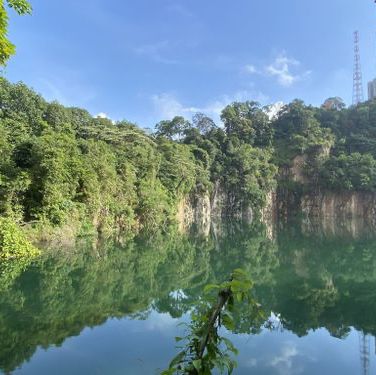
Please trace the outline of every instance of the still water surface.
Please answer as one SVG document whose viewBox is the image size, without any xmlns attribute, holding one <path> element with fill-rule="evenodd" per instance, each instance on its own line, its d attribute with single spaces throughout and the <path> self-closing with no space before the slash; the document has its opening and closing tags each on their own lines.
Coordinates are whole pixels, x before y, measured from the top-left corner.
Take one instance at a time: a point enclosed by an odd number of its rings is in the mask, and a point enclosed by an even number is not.
<svg viewBox="0 0 376 375">
<path fill-rule="evenodd" d="M 176 352 L 174 337 L 183 334 L 179 322 L 188 320 L 190 308 L 206 284 L 224 281 L 234 268 L 240 267 L 246 270 L 255 284 L 254 290 L 255 296 L 273 322 L 273 330 L 266 329 L 262 321 L 252 322 L 238 317 L 235 334 L 227 334 L 239 349 L 237 374 L 376 374 L 376 235 L 369 231 L 335 233 L 294 224 L 273 234 L 260 223 L 249 226 L 231 225 L 216 230 L 208 237 L 196 235 L 189 237 L 172 233 L 166 236 L 159 236 L 150 241 L 138 240 L 123 246 L 107 242 L 99 246 L 81 245 L 74 250 L 54 250 L 48 252 L 18 276 L 5 282 L 4 275 L 0 289 L 0 374 L 154 374 L 164 368 Z"/>
</svg>

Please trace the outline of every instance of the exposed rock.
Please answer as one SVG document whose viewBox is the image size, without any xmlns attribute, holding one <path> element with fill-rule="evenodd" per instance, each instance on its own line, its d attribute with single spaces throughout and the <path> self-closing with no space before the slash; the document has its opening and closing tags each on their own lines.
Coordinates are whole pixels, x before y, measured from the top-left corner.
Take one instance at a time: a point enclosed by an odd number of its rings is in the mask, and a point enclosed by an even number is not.
<svg viewBox="0 0 376 375">
<path fill-rule="evenodd" d="M 319 217 L 323 219 L 330 218 L 344 219 L 353 218 L 361 218 L 368 222 L 369 224 L 374 225 L 376 224 L 376 193 L 356 192 L 327 192 L 305 195 L 301 198 L 301 210 L 306 216 L 315 217 Z"/>
<path fill-rule="evenodd" d="M 374 232 L 374 228 L 362 217 L 352 217 L 344 219 L 333 216 L 316 217 L 308 216 L 301 221 L 301 230 L 304 235 L 312 235 L 324 237 L 337 237 L 353 239 L 366 236 Z"/>
<path fill-rule="evenodd" d="M 252 222 L 254 215 L 252 208 L 243 202 L 237 201 L 235 195 L 230 191 L 226 191 L 220 183 L 215 183 L 212 194 L 206 193 L 196 195 L 182 199 L 179 203 L 177 211 L 177 219 L 180 231 L 185 232 L 194 224 L 198 232 L 204 235 L 209 234 L 211 227 L 220 222 L 225 218 L 241 220 L 249 223 Z M 267 201 L 265 206 L 260 212 L 261 218 L 271 229 L 274 226 L 270 225 L 276 217 L 276 192 L 270 192 L 267 196 Z M 273 236 L 272 229 L 270 235 Z"/>
<path fill-rule="evenodd" d="M 308 183 L 308 179 L 305 174 L 304 172 L 304 168 L 308 159 L 308 157 L 305 153 L 304 155 L 298 155 L 293 159 L 292 164 L 292 165 L 289 171 L 290 177 L 291 180 L 304 184 Z"/>
</svg>

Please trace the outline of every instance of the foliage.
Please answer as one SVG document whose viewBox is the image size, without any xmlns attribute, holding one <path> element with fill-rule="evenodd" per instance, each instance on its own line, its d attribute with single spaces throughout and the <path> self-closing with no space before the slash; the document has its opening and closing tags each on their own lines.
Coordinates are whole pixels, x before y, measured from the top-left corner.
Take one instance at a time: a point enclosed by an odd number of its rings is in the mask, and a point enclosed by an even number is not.
<svg viewBox="0 0 376 375">
<path fill-rule="evenodd" d="M 266 199 L 266 195 L 275 187 L 275 182 L 274 178 L 277 171 L 276 167 L 270 162 L 271 154 L 268 150 L 264 150 L 259 148 L 255 148 L 248 144 L 241 144 L 236 147 L 229 145 L 227 156 L 225 160 L 223 178 L 226 188 L 234 198 L 233 199 L 234 204 L 239 205 L 246 203 L 250 203 L 252 207 L 262 207 Z M 233 207 L 234 212 L 236 212 L 237 207 Z"/>
<path fill-rule="evenodd" d="M 337 157 L 333 156 L 324 163 L 321 168 L 320 173 L 321 184 L 338 191 L 341 190 L 345 190 L 376 191 L 376 161 L 371 154 L 368 154 L 353 153 L 348 155 L 342 154 Z"/>
<path fill-rule="evenodd" d="M 29 242 L 22 231 L 13 220 L 0 217 L 0 290 L 5 289 L 22 273 L 35 257 L 39 255 L 40 251 Z"/>
<path fill-rule="evenodd" d="M 195 114 L 192 123 L 181 117 L 159 123 L 156 127 L 156 133 L 151 135 L 128 121 L 113 122 L 107 119 L 94 118 L 86 111 L 76 108 L 67 108 L 56 102 L 48 103 L 40 96 L 21 83 L 12 84 L 1 77 L 0 82 L 0 213 L 21 222 L 60 227 L 76 222 L 79 233 L 81 222 L 91 226 L 101 233 L 108 233 L 119 230 L 130 233 L 145 230 L 152 232 L 167 228 L 175 219 L 178 202 L 186 196 L 211 192 L 219 184 L 230 190 L 239 202 L 237 209 L 246 206 L 258 207 L 264 204 L 266 194 L 274 185 L 275 168 L 270 162 L 272 150 L 263 146 L 269 145 L 271 140 L 270 125 L 265 115 L 256 103 L 247 103 L 246 123 L 251 124 L 253 137 L 250 144 L 242 138 L 241 130 L 235 131 L 236 115 L 243 116 L 238 103 L 228 107 L 224 114 L 230 124 L 226 132 L 216 127 L 213 121 L 204 114 Z M 230 119 L 226 113 L 236 111 Z"/>
<path fill-rule="evenodd" d="M 316 112 L 313 107 L 304 105 L 302 101 L 296 100 L 291 103 L 283 107 L 277 118 L 274 122 L 276 153 L 275 160 L 278 165 L 289 165 L 294 156 L 303 154 L 319 148 L 331 147 L 334 142 L 334 137 L 330 129 L 321 126 L 320 122 L 315 117 Z"/>
<path fill-rule="evenodd" d="M 204 290 L 205 296 L 196 303 L 191 314 L 191 322 L 187 327 L 187 333 L 185 337 L 177 337 L 176 341 L 185 343 L 181 352 L 179 352 L 171 362 L 168 369 L 162 372 L 163 375 L 182 374 L 211 374 L 213 369 L 217 368 L 222 374 L 226 369 L 228 374 L 231 374 L 236 366 L 236 362 L 232 358 L 230 353 L 237 354 L 238 352 L 230 340 L 222 336 L 220 336 L 218 332 L 222 324 L 227 330 L 231 331 L 235 329 L 235 324 L 232 315 L 236 308 L 235 304 L 242 303 L 242 308 L 249 310 L 256 316 L 263 316 L 262 312 L 250 293 L 252 285 L 245 272 L 240 269 L 235 269 L 229 281 L 218 284 L 210 284 L 206 286 Z M 216 299 L 213 298 L 212 291 L 216 291 Z"/>
<path fill-rule="evenodd" d="M 245 102 L 243 103 L 235 102 L 224 109 L 221 116 L 227 134 L 230 138 L 233 137 L 240 139 L 249 144 L 262 147 L 270 146 L 273 138 L 273 130 L 272 125 L 267 116 L 257 102 Z"/>
<path fill-rule="evenodd" d="M 190 126 L 189 122 L 185 120 L 182 116 L 177 116 L 170 120 L 164 120 L 160 122 L 156 125 L 157 135 L 166 137 L 172 140 L 172 139 L 176 138 L 180 139 L 184 133 L 184 132 L 188 130 Z"/>
<path fill-rule="evenodd" d="M 1 0 L 0 3 L 0 66 L 5 65 L 7 61 L 15 52 L 15 46 L 11 43 L 7 37 L 8 27 L 8 16 L 5 3 L 11 8 L 13 8 L 19 15 L 30 14 L 32 10 L 31 6 L 27 0 Z"/>
<path fill-rule="evenodd" d="M 0 218 L 0 262 L 5 261 L 13 260 L 26 257 L 33 257 L 39 254 L 39 251 L 31 244 L 30 244 L 21 230 L 11 219 L 4 218 Z"/>
<path fill-rule="evenodd" d="M 132 234 L 144 229 L 153 232 L 165 229 L 174 222 L 179 201 L 188 196 L 193 197 L 204 193 L 214 196 L 223 192 L 222 212 L 228 216 L 240 216 L 251 209 L 256 212 L 265 205 L 270 190 L 289 184 L 286 178 L 277 176 L 278 168 L 292 167 L 298 154 L 304 161 L 303 172 L 312 189 L 321 188 L 374 191 L 376 184 L 374 162 L 376 155 L 376 102 L 367 102 L 356 107 L 332 109 L 315 108 L 297 100 L 283 107 L 275 118 L 271 119 L 256 102 L 232 103 L 223 110 L 221 117 L 224 127 L 218 127 L 207 115 L 200 113 L 193 115 L 192 123 L 180 116 L 158 123 L 154 135 L 125 120 L 114 123 L 109 119 L 93 118 L 87 111 L 77 108 L 67 108 L 56 102 L 49 103 L 22 83 L 12 84 L 0 77 L 0 214 L 21 222 L 61 227 L 75 220 L 79 231 L 82 222 L 105 234 L 120 230 Z"/>
</svg>

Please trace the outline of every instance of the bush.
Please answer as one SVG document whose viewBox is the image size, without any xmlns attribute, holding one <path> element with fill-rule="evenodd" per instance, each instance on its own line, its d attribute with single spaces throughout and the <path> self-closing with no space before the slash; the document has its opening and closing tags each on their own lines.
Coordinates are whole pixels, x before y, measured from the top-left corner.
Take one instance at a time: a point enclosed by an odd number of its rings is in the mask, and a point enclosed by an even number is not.
<svg viewBox="0 0 376 375">
<path fill-rule="evenodd" d="M 7 218 L 0 218 L 0 262 L 19 259 L 27 258 L 31 258 L 39 255 L 39 250 L 30 243 L 20 228 L 11 220 Z"/>
</svg>

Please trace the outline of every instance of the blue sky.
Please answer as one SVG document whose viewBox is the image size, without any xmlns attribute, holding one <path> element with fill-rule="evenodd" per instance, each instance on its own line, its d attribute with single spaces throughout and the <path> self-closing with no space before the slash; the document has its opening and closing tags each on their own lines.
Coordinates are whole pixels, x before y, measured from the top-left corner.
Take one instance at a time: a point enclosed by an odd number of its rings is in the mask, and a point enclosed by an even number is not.
<svg viewBox="0 0 376 375">
<path fill-rule="evenodd" d="M 49 100 L 57 100 L 66 105 L 87 108 L 93 115 L 104 113 L 115 120 L 126 119 L 151 128 L 158 120 L 178 114 L 190 118 L 195 111 L 203 111 L 217 119 L 221 108 L 235 100 L 256 100 L 264 104 L 301 98 L 308 103 L 319 105 L 329 96 L 341 96 L 347 103 L 351 104 L 353 57 L 353 30 L 360 30 L 364 91 L 366 96 L 366 82 L 376 76 L 376 4 L 371 0 L 104 0 L 31 0 L 34 9 L 33 16 L 17 17 L 12 15 L 9 35 L 17 47 L 17 54 L 10 60 L 4 75 L 13 82 L 22 81 L 31 86 Z"/>
</svg>

